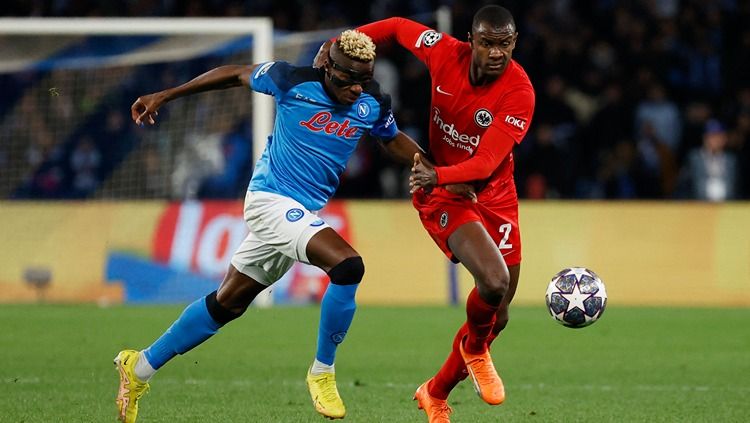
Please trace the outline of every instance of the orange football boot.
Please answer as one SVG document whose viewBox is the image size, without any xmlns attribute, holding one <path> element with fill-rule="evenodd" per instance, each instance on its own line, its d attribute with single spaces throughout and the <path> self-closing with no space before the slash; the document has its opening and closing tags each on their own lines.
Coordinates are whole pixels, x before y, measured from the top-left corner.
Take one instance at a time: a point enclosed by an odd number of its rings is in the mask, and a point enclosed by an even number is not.
<svg viewBox="0 0 750 423">
<path fill-rule="evenodd" d="M 473 383 L 474 389 L 481 399 L 491 405 L 500 405 L 505 399 L 505 392 L 503 383 L 496 371 L 488 348 L 482 354 L 471 354 L 465 351 L 464 346 L 462 341 L 459 345 L 460 353 L 464 360 L 468 372 Z"/>
<path fill-rule="evenodd" d="M 432 397 L 428 391 L 428 385 L 434 379 L 430 379 L 418 388 L 415 393 L 413 399 L 418 401 L 418 408 L 424 410 L 427 415 L 429 423 L 450 423 L 450 419 L 449 417 L 452 412 L 451 406 L 448 406 L 447 401 Z"/>
</svg>

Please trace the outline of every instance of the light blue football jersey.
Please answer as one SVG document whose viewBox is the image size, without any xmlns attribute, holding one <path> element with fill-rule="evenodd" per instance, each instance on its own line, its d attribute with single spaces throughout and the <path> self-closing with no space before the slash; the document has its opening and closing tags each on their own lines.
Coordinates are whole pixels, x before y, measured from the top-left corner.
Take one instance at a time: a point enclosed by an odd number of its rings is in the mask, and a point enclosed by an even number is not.
<svg viewBox="0 0 750 423">
<path fill-rule="evenodd" d="M 320 210 L 334 194 L 338 186 L 340 177 L 360 138 L 367 133 L 386 142 L 397 136 L 398 129 L 391 110 L 390 97 L 381 93 L 378 84 L 374 81 L 366 86 L 357 101 L 352 105 L 343 105 L 336 102 L 327 95 L 323 87 L 324 71 L 310 67 L 297 67 L 281 61 L 260 64 L 251 76 L 250 84 L 254 91 L 274 96 L 276 104 L 276 116 L 273 131 L 268 139 L 266 147 L 256 165 L 248 190 L 269 192 L 293 198 L 311 211 Z"/>
</svg>

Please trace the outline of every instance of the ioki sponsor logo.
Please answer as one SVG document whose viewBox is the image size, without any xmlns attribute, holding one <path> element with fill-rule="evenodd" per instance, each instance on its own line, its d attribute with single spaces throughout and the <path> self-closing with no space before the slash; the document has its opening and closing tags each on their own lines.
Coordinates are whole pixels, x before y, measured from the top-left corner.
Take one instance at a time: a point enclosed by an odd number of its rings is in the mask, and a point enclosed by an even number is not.
<svg viewBox="0 0 750 423">
<path fill-rule="evenodd" d="M 441 118 L 440 111 L 437 107 L 433 107 L 433 123 L 444 133 L 443 140 L 447 142 L 452 146 L 465 149 L 473 153 L 473 148 L 478 146 L 480 139 L 479 135 L 472 136 L 458 132 L 455 128 L 455 124 L 451 123 L 447 123 Z"/>
<path fill-rule="evenodd" d="M 527 124 L 526 120 L 507 115 L 505 118 L 505 122 L 518 128 L 522 130 L 525 130 L 526 122 Z"/>
</svg>

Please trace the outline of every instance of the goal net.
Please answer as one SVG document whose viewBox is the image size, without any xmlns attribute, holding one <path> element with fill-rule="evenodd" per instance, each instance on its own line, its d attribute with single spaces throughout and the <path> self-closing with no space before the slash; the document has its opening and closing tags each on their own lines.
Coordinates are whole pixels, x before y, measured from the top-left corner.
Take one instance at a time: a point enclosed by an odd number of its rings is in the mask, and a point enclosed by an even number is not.
<svg viewBox="0 0 750 423">
<path fill-rule="evenodd" d="M 0 198 L 184 199 L 197 197 L 239 198 L 244 190 L 255 160 L 262 151 L 273 124 L 273 101 L 271 97 L 238 89 L 223 90 L 177 99 L 160 110 L 157 125 L 138 128 L 130 119 L 130 106 L 138 96 L 183 83 L 212 68 L 227 64 L 251 64 L 273 59 L 310 64 L 317 48 L 323 40 L 335 34 L 334 30 L 303 34 L 273 35 L 270 18 L 82 19 L 0 19 L 0 88 L 4 97 L 0 110 Z"/>
<path fill-rule="evenodd" d="M 311 63 L 321 43 L 339 33 L 342 28 L 302 33 L 274 33 L 269 18 L 245 19 L 0 19 L 0 90 L 4 97 L 0 105 L 0 199 L 142 199 L 241 198 L 273 124 L 273 98 L 239 89 L 214 91 L 177 99 L 160 110 L 157 125 L 140 128 L 131 121 L 130 107 L 138 96 L 179 85 L 216 66 L 282 60 L 301 65 Z M 239 209 L 232 205 L 238 216 L 226 212 L 227 203 L 186 201 L 167 203 L 168 225 L 159 225 L 153 256 L 145 258 L 122 251 L 108 251 L 106 280 L 124 280 L 129 302 L 181 302 L 209 292 L 221 278 L 233 247 L 240 240 L 246 228 Z M 274 287 L 273 296 L 259 297 L 261 302 L 305 303 L 320 300 L 328 277 L 315 267 L 297 264 Z M 328 206 L 321 215 L 346 237 L 348 232 L 343 207 Z"/>
</svg>

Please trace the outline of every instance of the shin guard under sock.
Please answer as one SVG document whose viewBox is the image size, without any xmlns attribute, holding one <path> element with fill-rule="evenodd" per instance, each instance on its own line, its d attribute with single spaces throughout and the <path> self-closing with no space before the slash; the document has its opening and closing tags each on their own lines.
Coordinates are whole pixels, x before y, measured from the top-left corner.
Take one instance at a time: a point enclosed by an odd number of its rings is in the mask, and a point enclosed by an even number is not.
<svg viewBox="0 0 750 423">
<path fill-rule="evenodd" d="M 344 339 L 353 319 L 356 309 L 355 296 L 357 288 L 359 284 L 341 285 L 330 283 L 324 295 L 321 305 L 321 311 L 316 358 L 319 361 L 325 364 L 332 365 L 335 359 L 336 350 L 338 346 Z"/>
<path fill-rule="evenodd" d="M 186 307 L 180 316 L 151 346 L 144 350 L 144 354 L 149 363 L 154 369 L 158 369 L 177 354 L 182 354 L 192 349 L 216 333 L 221 326 L 211 316 L 206 305 L 206 297 L 202 297 Z"/>
<path fill-rule="evenodd" d="M 486 350 L 486 341 L 492 330 L 496 317 L 496 315 L 499 305 L 493 305 L 486 302 L 481 298 L 476 287 L 470 293 L 467 299 L 466 307 L 468 330 L 468 334 L 464 346 L 466 352 L 473 354 L 480 354 Z"/>
</svg>

